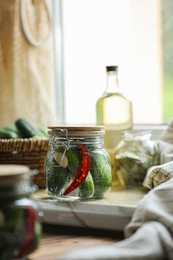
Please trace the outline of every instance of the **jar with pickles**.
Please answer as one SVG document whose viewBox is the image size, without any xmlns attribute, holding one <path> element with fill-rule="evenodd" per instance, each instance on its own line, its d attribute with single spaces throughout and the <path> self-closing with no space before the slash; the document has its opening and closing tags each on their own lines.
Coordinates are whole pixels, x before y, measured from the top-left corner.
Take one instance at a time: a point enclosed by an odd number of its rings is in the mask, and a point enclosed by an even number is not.
<svg viewBox="0 0 173 260">
<path fill-rule="evenodd" d="M 44 167 L 45 171 L 46 185 L 47 192 L 53 199 L 60 200 L 67 200 L 71 201 L 76 200 L 83 200 L 98 199 L 102 198 L 110 191 L 112 183 L 111 164 L 109 154 L 103 149 L 104 137 L 104 127 L 92 125 L 94 126 L 60 126 L 48 127 L 50 149 L 47 154 Z"/>
<path fill-rule="evenodd" d="M 36 191 L 36 186 L 32 185 L 31 181 L 31 177 L 29 168 L 21 165 L 0 165 L 0 259 L 3 260 L 19 258 L 22 259 L 34 251 L 38 247 L 40 238 L 42 233 L 42 229 L 39 220 L 37 208 L 37 204 L 33 200 L 29 199 L 31 194 Z"/>
<path fill-rule="evenodd" d="M 116 148 L 115 157 L 116 173 L 118 177 L 120 183 L 124 188 L 128 188 L 141 187 L 149 167 L 159 164 L 160 160 L 160 157 L 157 143 L 152 140 L 152 131 L 133 131 L 126 131 L 122 132 L 122 139 Z"/>
</svg>

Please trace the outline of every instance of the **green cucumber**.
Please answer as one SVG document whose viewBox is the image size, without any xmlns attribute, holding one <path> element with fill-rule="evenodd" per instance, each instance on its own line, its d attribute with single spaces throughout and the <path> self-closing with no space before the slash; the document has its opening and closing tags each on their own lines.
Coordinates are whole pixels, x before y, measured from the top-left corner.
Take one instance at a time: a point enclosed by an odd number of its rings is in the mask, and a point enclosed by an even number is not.
<svg viewBox="0 0 173 260">
<path fill-rule="evenodd" d="M 73 176 L 74 177 L 77 172 L 79 168 L 80 162 L 80 154 L 79 150 L 70 149 L 66 151 L 65 156 L 67 157 L 68 161 L 68 167 Z"/>
<path fill-rule="evenodd" d="M 36 136 L 41 137 L 45 137 L 45 135 L 40 129 L 36 127 L 30 122 L 24 118 L 20 118 L 15 121 L 15 124 L 22 138 L 30 138 Z"/>
<path fill-rule="evenodd" d="M 85 199 L 93 197 L 94 193 L 94 184 L 93 179 L 90 172 L 89 172 L 87 177 L 85 181 L 79 188 L 79 197 Z"/>
<path fill-rule="evenodd" d="M 18 134 L 16 132 L 8 130 L 4 128 L 0 128 L 0 139 L 13 139 L 18 137 Z"/>
<path fill-rule="evenodd" d="M 94 182 L 94 189 L 95 189 L 93 198 L 94 197 L 97 198 L 102 198 L 106 193 L 110 191 L 112 185 L 112 181 L 111 164 L 109 159 L 108 158 L 106 151 L 103 150 L 102 153 L 95 153 L 94 151 L 90 153 L 91 159 L 90 171 Z"/>
<path fill-rule="evenodd" d="M 46 186 L 48 190 L 49 195 L 57 196 L 61 195 L 62 190 L 63 188 L 70 180 L 69 170 L 66 168 L 61 167 L 54 158 L 52 151 L 51 151 L 49 152 L 48 152 L 46 161 L 45 162 L 44 170 L 46 181 Z"/>
<path fill-rule="evenodd" d="M 0 139 L 12 139 L 13 138 L 11 134 L 6 132 L 1 129 L 0 130 Z"/>
</svg>

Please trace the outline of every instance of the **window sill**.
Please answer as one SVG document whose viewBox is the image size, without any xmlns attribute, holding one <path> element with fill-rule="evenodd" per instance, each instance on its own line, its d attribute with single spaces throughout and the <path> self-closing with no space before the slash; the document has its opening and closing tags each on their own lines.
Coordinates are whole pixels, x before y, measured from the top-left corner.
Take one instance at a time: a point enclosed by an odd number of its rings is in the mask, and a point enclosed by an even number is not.
<svg viewBox="0 0 173 260">
<path fill-rule="evenodd" d="M 138 124 L 134 125 L 133 129 L 136 130 L 141 130 L 139 131 L 148 130 L 152 131 L 153 137 L 154 140 L 159 139 L 160 139 L 161 135 L 163 132 L 164 131 L 167 129 L 167 124 L 150 125 L 149 125 L 136 125 Z"/>
</svg>

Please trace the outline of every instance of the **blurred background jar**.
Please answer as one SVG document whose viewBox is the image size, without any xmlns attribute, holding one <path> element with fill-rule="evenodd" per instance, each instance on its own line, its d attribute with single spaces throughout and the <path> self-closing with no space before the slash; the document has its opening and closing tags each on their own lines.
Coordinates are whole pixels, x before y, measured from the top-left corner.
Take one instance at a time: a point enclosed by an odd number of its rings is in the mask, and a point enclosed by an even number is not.
<svg viewBox="0 0 173 260">
<path fill-rule="evenodd" d="M 118 177 L 120 184 L 125 188 L 141 187 L 149 167 L 159 164 L 160 158 L 158 147 L 156 142 L 152 140 L 152 135 L 151 131 L 137 131 L 126 131 L 122 132 L 122 139 L 116 148 L 115 157 L 116 173 Z"/>
<path fill-rule="evenodd" d="M 34 251 L 35 251 L 39 244 L 39 241 L 42 233 L 42 229 L 39 220 L 36 201 L 30 199 L 31 194 L 36 191 L 37 187 L 34 185 L 32 185 L 31 178 L 31 173 L 28 167 L 20 165 L 0 165 L 0 259 L 3 260 L 19 258 L 22 259 Z"/>
</svg>

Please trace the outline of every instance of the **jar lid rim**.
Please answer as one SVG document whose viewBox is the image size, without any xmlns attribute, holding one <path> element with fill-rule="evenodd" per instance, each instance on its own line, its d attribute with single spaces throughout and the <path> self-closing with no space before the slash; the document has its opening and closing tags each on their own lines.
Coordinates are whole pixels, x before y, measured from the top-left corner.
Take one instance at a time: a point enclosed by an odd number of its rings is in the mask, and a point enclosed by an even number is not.
<svg viewBox="0 0 173 260">
<path fill-rule="evenodd" d="M 9 185 L 14 182 L 27 178 L 27 176 L 29 177 L 28 171 L 29 173 L 29 168 L 27 166 L 14 164 L 1 164 L 0 167 L 0 185 L 6 183 L 6 182 L 10 184 Z"/>
<path fill-rule="evenodd" d="M 66 129 L 70 130 L 83 131 L 87 131 L 85 130 L 90 131 L 96 130 L 98 131 L 104 129 L 104 126 L 102 125 L 56 125 L 52 126 L 48 126 L 48 129 Z"/>
<path fill-rule="evenodd" d="M 50 129 L 50 131 L 48 131 L 48 134 L 53 134 L 58 132 L 58 134 L 63 135 L 65 135 L 68 131 L 68 135 L 91 135 L 93 134 L 98 135 L 102 134 L 102 136 L 105 132 L 104 126 L 100 125 L 60 125 L 56 126 L 48 126 L 48 129 Z"/>
</svg>

